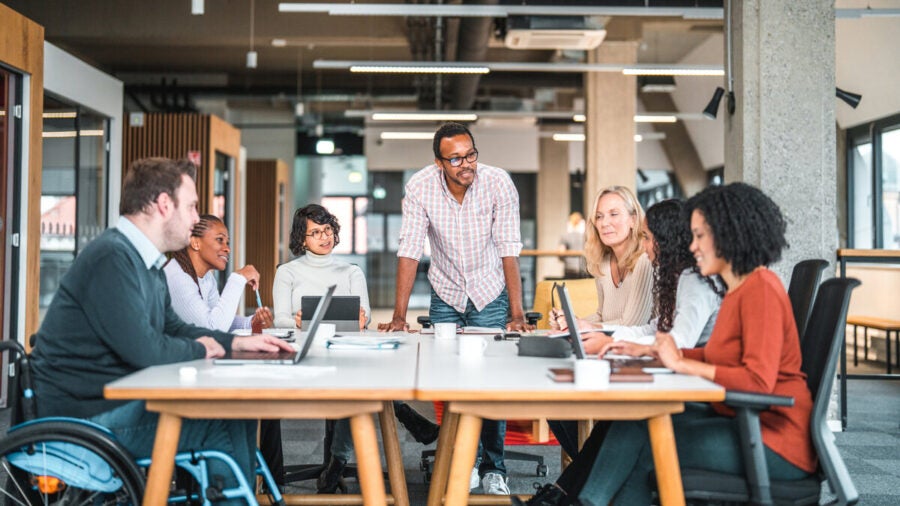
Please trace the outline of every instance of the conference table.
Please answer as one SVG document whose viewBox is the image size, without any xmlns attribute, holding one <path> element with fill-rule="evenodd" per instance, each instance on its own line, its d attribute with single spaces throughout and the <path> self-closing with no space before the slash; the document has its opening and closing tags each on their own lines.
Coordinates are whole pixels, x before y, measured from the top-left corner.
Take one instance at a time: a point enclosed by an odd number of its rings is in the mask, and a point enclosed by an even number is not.
<svg viewBox="0 0 900 506">
<path fill-rule="evenodd" d="M 328 350 L 321 342 L 314 343 L 308 355 L 297 365 L 215 365 L 210 359 L 151 367 L 107 384 L 103 393 L 108 399 L 127 400 L 145 400 L 147 409 L 160 414 L 143 505 L 162 506 L 166 503 L 182 421 L 186 418 L 256 419 L 261 418 L 293 418 L 300 419 L 349 418 L 357 460 L 361 496 L 358 502 L 369 505 L 394 504 L 398 506 L 408 506 L 408 495 L 391 400 L 413 400 L 417 366 L 418 336 L 405 336 L 405 342 L 397 350 Z M 374 414 L 379 414 L 392 497 L 386 495 L 374 421 Z M 321 503 L 322 497 L 286 496 L 287 504 Z M 181 375 L 182 368 L 194 368 L 197 374 Z M 348 504 L 348 496 L 336 496 L 342 504 Z"/>
<path fill-rule="evenodd" d="M 684 500 L 670 414 L 682 412 L 686 401 L 711 402 L 724 400 L 724 388 L 697 377 L 669 374 L 655 375 L 652 383 L 614 383 L 607 389 L 579 390 L 571 383 L 554 383 L 546 373 L 550 367 L 571 367 L 574 360 L 517 356 L 516 343 L 484 337 L 488 343 L 484 356 L 472 358 L 458 356 L 456 340 L 436 340 L 432 335 L 394 334 L 405 341 L 397 350 L 329 350 L 315 343 L 309 354 L 299 365 L 216 365 L 207 360 L 151 367 L 106 385 L 106 398 L 124 400 L 146 400 L 148 410 L 161 413 L 143 505 L 165 505 L 183 418 L 287 418 L 310 419 L 349 417 L 357 459 L 362 503 L 369 505 L 409 505 L 391 400 L 446 401 L 428 500 L 429 506 L 470 504 L 468 481 L 474 463 L 482 419 L 566 419 L 647 420 L 662 505 L 684 505 Z M 379 414 L 392 497 L 386 495 L 373 415 Z M 315 498 L 285 497 L 289 504 L 313 503 Z M 196 368 L 196 378 L 182 378 L 182 368 Z M 471 498 L 471 503 L 504 500 L 496 496 L 481 499 Z"/>
<path fill-rule="evenodd" d="M 671 419 L 671 415 L 683 411 L 685 402 L 712 402 L 724 400 L 725 392 L 723 388 L 702 378 L 675 374 L 657 374 L 651 383 L 612 383 L 608 389 L 578 390 L 573 383 L 555 383 L 547 373 L 550 367 L 571 367 L 574 360 L 530 357 L 518 357 L 515 343 L 486 338 L 489 343 L 483 357 L 462 358 L 457 354 L 454 340 L 421 339 L 416 399 L 446 402 L 428 500 L 428 506 L 492 503 L 498 498 L 482 497 L 477 501 L 469 498 L 469 479 L 475 460 L 482 419 L 532 419 L 541 417 L 565 420 L 593 419 L 614 420 L 647 419 L 661 503 L 665 505 L 684 505 L 684 499 Z"/>
</svg>

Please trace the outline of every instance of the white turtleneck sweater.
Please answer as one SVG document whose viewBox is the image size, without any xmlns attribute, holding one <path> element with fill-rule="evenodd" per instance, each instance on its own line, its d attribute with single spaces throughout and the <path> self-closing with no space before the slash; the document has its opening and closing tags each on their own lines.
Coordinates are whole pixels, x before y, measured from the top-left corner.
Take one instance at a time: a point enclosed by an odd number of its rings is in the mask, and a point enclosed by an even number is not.
<svg viewBox="0 0 900 506">
<path fill-rule="evenodd" d="M 306 296 L 322 296 L 332 284 L 337 285 L 334 295 L 354 295 L 360 297 L 360 305 L 365 311 L 367 319 L 371 316 L 365 276 L 358 266 L 334 259 L 332 254 L 318 255 L 308 251 L 299 257 L 278 267 L 275 276 L 273 289 L 274 311 L 274 323 L 276 327 L 282 328 L 286 327 L 291 328 L 295 327 L 294 316 L 301 307 L 301 297 Z"/>
</svg>

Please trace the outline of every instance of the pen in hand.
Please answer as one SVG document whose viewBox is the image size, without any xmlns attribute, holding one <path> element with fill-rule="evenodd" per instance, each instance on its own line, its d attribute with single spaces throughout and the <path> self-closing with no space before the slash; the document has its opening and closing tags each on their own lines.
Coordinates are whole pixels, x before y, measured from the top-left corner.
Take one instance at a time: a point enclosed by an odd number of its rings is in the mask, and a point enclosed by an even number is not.
<svg viewBox="0 0 900 506">
<path fill-rule="evenodd" d="M 259 292 L 257 288 L 255 291 L 256 300 L 258 305 L 258 308 L 262 308 L 263 306 Z"/>
</svg>

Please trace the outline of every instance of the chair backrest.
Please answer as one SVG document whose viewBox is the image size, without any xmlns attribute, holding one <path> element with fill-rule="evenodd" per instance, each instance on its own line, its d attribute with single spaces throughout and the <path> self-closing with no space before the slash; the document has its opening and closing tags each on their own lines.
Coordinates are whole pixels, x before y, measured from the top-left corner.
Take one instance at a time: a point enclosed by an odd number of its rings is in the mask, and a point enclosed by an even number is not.
<svg viewBox="0 0 900 506">
<path fill-rule="evenodd" d="M 807 383 L 814 401 L 811 419 L 811 430 L 813 442 L 817 452 L 822 469 L 831 488 L 838 497 L 840 504 L 854 504 L 858 499 L 858 494 L 847 470 L 834 443 L 834 436 L 827 424 L 827 412 L 836 371 L 836 366 L 841 348 L 844 344 L 844 335 L 851 291 L 861 283 L 857 280 L 850 278 L 833 278 L 821 283 L 804 336 L 801 341 L 802 369 L 807 376 Z"/>
<path fill-rule="evenodd" d="M 537 324 L 537 329 L 550 329 L 549 316 L 553 298 L 551 294 L 553 283 L 565 283 L 572 301 L 575 314 L 582 317 L 596 311 L 598 303 L 597 286 L 594 278 L 583 278 L 579 279 L 569 279 L 553 281 L 541 281 L 536 284 L 533 307 L 532 311 L 539 312 L 543 315 Z M 556 306 L 559 307 L 559 303 L 556 299 Z"/>
<path fill-rule="evenodd" d="M 820 259 L 808 259 L 797 263 L 793 269 L 788 290 L 788 294 L 792 307 L 795 320 L 798 330 L 798 335 L 803 339 L 810 315 L 816 296 L 823 272 L 828 265 L 827 261 Z"/>
</svg>

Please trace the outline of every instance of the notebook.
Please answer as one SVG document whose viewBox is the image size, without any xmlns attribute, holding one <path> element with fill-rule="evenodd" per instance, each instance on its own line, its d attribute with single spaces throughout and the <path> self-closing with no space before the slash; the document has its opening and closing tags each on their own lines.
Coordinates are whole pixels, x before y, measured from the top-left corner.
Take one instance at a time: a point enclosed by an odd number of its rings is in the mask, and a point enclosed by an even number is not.
<svg viewBox="0 0 900 506">
<path fill-rule="evenodd" d="M 360 330 L 359 324 L 360 296 L 333 296 L 330 304 L 324 316 L 322 323 L 327 323 L 334 324 L 337 332 L 356 332 Z M 310 320 L 308 315 L 313 315 L 320 301 L 321 296 L 303 296 L 301 299 L 301 309 L 303 317 L 302 324 L 303 328 L 309 328 Z"/>
<path fill-rule="evenodd" d="M 214 360 L 214 364 L 223 365 L 264 364 L 291 365 L 299 363 L 307 355 L 319 326 L 331 301 L 336 285 L 332 285 L 328 289 L 326 295 L 321 299 L 316 307 L 302 347 L 299 352 L 278 352 L 274 353 L 256 352 L 230 352 L 223 358 Z"/>
</svg>

